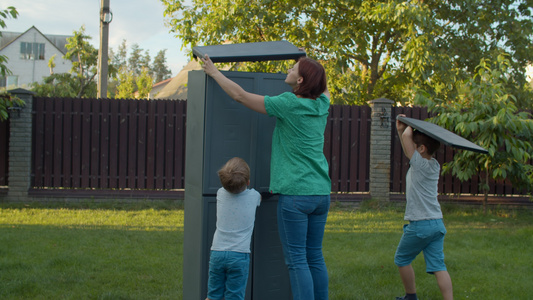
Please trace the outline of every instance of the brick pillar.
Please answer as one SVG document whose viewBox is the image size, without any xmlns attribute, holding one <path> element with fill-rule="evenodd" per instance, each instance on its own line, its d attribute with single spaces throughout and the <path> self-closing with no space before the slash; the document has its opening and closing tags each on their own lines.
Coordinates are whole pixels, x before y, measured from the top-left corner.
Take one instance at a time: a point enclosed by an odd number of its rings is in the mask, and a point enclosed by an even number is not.
<svg viewBox="0 0 533 300">
<path fill-rule="evenodd" d="M 10 128 L 9 151 L 9 156 L 8 189 L 7 200 L 17 202 L 28 200 L 28 191 L 30 187 L 31 178 L 32 132 L 32 119 L 33 97 L 34 93 L 30 91 L 21 89 L 7 91 L 11 94 L 23 100 L 26 104 L 20 111 L 20 116 L 15 112 L 10 113 Z"/>
<path fill-rule="evenodd" d="M 391 168 L 390 164 L 391 150 L 391 113 L 393 101 L 385 98 L 381 98 L 369 101 L 372 111 L 370 158 L 370 180 L 369 184 L 370 194 L 373 199 L 381 201 L 390 201 L 390 172 Z"/>
</svg>

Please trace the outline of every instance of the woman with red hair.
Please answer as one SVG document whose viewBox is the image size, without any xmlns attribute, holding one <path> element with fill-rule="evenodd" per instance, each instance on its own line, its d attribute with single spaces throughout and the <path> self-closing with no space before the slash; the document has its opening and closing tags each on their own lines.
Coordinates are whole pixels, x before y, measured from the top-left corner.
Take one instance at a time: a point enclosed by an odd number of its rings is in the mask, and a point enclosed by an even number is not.
<svg viewBox="0 0 533 300">
<path fill-rule="evenodd" d="M 326 75 L 323 66 L 316 61 L 306 57 L 301 58 L 288 72 L 285 82 L 292 87 L 292 92 L 283 93 L 277 96 L 267 96 L 250 93 L 221 73 L 206 54 L 202 59 L 204 72 L 212 77 L 231 98 L 253 110 L 277 118 L 272 141 L 270 192 L 279 194 L 278 207 L 278 228 L 285 259 L 289 272 L 292 293 L 295 300 L 317 300 L 328 299 L 328 274 L 322 252 L 322 241 L 330 204 L 331 182 L 328 172 L 328 163 L 323 153 L 324 137 L 330 102 L 327 93 Z"/>
</svg>

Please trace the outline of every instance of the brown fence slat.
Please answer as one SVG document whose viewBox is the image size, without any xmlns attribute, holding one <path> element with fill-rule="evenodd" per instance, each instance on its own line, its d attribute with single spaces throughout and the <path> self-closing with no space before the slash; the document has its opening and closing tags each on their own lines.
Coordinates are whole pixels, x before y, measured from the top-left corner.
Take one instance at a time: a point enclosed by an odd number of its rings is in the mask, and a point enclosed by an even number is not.
<svg viewBox="0 0 533 300">
<path fill-rule="evenodd" d="M 128 139 L 129 135 L 128 128 L 128 117 L 129 103 L 125 100 L 120 102 L 119 111 L 119 125 L 118 123 L 119 132 L 118 137 L 119 141 L 118 162 L 118 188 L 123 189 L 128 187 L 127 181 L 128 169 L 128 154 L 129 156 L 128 147 Z"/>
<path fill-rule="evenodd" d="M 109 167 L 110 163 L 109 159 L 110 151 L 110 99 L 101 99 L 100 127 L 101 137 L 100 135 L 99 163 L 99 188 L 109 188 Z"/>
<path fill-rule="evenodd" d="M 109 122 L 110 126 L 109 131 L 109 156 L 108 154 L 109 172 L 108 174 L 109 178 L 109 185 L 108 187 L 113 189 L 118 188 L 118 179 L 119 159 L 120 155 L 119 148 L 119 136 L 120 126 L 119 128 L 120 121 L 119 108 L 121 101 L 110 100 L 109 105 L 110 109 Z"/>
<path fill-rule="evenodd" d="M 346 164 L 349 168 L 349 186 L 347 187 L 347 191 L 358 191 L 358 171 L 360 164 L 364 164 L 365 162 L 358 159 L 360 153 L 364 153 L 366 149 L 363 149 L 360 139 L 361 123 L 361 117 L 362 107 L 358 106 L 350 106 L 350 116 L 351 120 L 350 125 L 349 148 L 348 154 L 349 160 L 347 164 Z"/>
<path fill-rule="evenodd" d="M 146 161 L 146 189 L 155 189 L 155 160 L 156 152 L 155 154 L 156 144 L 156 134 L 155 130 L 156 126 L 156 103 L 152 101 L 148 106 L 147 123 L 147 127 L 150 130 L 147 130 L 146 137 L 147 148 L 146 153 L 147 158 Z"/>
<path fill-rule="evenodd" d="M 166 130 L 165 117 L 164 113 L 165 109 L 164 102 L 156 102 L 156 125 L 155 158 L 155 169 L 154 173 L 155 177 L 155 189 L 164 189 L 164 176 L 165 154 L 165 128 Z"/>
<path fill-rule="evenodd" d="M 45 104 L 45 107 L 44 142 L 45 140 L 43 157 L 44 163 L 43 174 L 44 172 L 44 185 L 54 187 L 52 178 L 53 174 L 54 158 L 54 143 L 53 145 L 54 129 L 53 125 L 54 119 L 53 113 L 54 103 L 54 99 L 48 99 Z"/>
<path fill-rule="evenodd" d="M 135 189 L 137 185 L 137 170 L 138 136 L 138 107 L 139 101 L 132 100 L 129 106 L 128 117 L 128 142 L 127 179 L 127 187 L 131 189 Z"/>
<path fill-rule="evenodd" d="M 165 135 L 165 152 L 164 177 L 164 189 L 171 189 L 173 185 L 174 170 L 175 158 L 175 150 L 173 141 L 175 136 L 176 120 L 175 108 L 173 103 L 168 102 L 164 102 L 165 104 L 166 125 L 165 130 L 166 130 Z"/>
<path fill-rule="evenodd" d="M 72 127 L 73 113 L 73 107 L 72 109 L 73 102 L 63 98 L 63 123 L 62 159 L 63 163 L 62 164 L 62 187 L 67 186 L 72 186 L 72 176 L 73 144 Z"/>
<path fill-rule="evenodd" d="M 100 187 L 100 164 L 98 163 L 100 158 L 100 146 L 102 134 L 100 128 L 101 124 L 101 110 L 102 112 L 101 101 L 98 99 L 91 99 L 91 139 L 90 154 L 89 177 L 89 187 L 94 188 Z"/>
<path fill-rule="evenodd" d="M 137 159 L 136 164 L 137 168 L 136 173 L 137 180 L 136 187 L 138 189 L 146 189 L 146 165 L 147 159 L 146 155 L 147 153 L 146 134 L 148 130 L 147 126 L 147 122 L 148 100 L 138 100 L 137 133 L 138 131 L 137 140 Z"/>
<path fill-rule="evenodd" d="M 32 146 L 32 158 L 34 163 L 33 172 L 32 171 L 33 177 L 32 186 L 44 186 L 43 177 L 43 163 L 44 143 L 43 133 L 44 129 L 44 101 L 39 101 L 35 100 L 34 103 L 35 116 L 33 122 L 33 128 L 34 136 Z"/>
<path fill-rule="evenodd" d="M 53 173 L 52 177 L 53 187 L 61 187 L 63 183 L 62 182 L 62 174 L 63 150 L 62 146 L 63 138 L 63 113 L 64 109 L 63 106 L 63 101 L 60 99 L 53 99 L 52 103 L 53 105 L 53 113 L 52 117 L 54 130 L 53 131 L 53 142 L 52 146 L 53 150 L 52 154 L 53 158 L 52 162 L 53 168 L 52 173 Z"/>
</svg>

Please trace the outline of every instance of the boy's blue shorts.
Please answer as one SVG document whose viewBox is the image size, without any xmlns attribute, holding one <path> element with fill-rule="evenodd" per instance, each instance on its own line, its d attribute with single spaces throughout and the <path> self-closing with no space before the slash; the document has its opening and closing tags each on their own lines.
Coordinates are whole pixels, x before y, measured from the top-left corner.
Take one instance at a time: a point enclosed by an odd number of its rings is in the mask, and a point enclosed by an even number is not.
<svg viewBox="0 0 533 300">
<path fill-rule="evenodd" d="M 208 291 L 208 298 L 213 300 L 226 299 L 240 299 L 244 300 L 249 271 L 250 257 L 250 253 L 242 253 L 230 251 L 211 251 L 209 266 Z"/>
<path fill-rule="evenodd" d="M 404 232 L 397 248 L 394 261 L 398 267 L 409 266 L 419 253 L 423 252 L 426 265 L 426 272 L 432 274 L 438 271 L 443 271 L 447 270 L 444 262 L 443 243 L 446 230 L 442 219 L 434 219 L 432 220 L 410 221 L 409 224 L 404 225 Z"/>
</svg>

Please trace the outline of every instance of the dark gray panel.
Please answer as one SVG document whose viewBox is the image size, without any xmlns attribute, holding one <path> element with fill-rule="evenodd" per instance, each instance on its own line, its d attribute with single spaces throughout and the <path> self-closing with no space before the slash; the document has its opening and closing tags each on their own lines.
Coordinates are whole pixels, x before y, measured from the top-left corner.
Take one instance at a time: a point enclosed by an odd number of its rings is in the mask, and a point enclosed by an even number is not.
<svg viewBox="0 0 533 300">
<path fill-rule="evenodd" d="M 272 134 L 275 126 L 275 118 L 250 110 L 228 96 L 213 79 L 209 77 L 206 84 L 205 140 L 204 175 L 203 190 L 206 195 L 215 193 L 221 185 L 217 173 L 218 169 L 230 158 L 237 156 L 246 160 L 251 168 L 251 186 L 260 192 L 267 192 L 269 188 L 270 176 L 270 162 Z M 291 89 L 284 81 L 287 75 L 282 74 L 250 73 L 240 72 L 223 72 L 226 76 L 240 85 L 249 92 L 260 94 L 276 95 Z"/>
<path fill-rule="evenodd" d="M 194 58 L 200 57 L 203 58 L 207 53 L 213 62 L 230 62 L 253 61 L 285 60 L 294 59 L 307 55 L 306 53 L 287 41 L 274 41 L 270 42 L 263 42 L 249 43 L 231 44 L 204 46 L 197 46 L 193 47 L 193 54 Z"/>
<path fill-rule="evenodd" d="M 277 221 L 277 210 L 278 196 L 272 196 L 268 198 L 263 197 L 261 205 L 258 209 L 256 217 L 256 223 L 253 242 L 253 300 L 292 299 L 288 270 L 284 260 L 283 252 L 278 232 Z"/>
<path fill-rule="evenodd" d="M 461 149 L 482 153 L 487 153 L 489 152 L 485 149 L 456 134 L 445 129 L 435 124 L 424 121 L 406 117 L 397 117 L 400 121 L 410 126 L 415 129 L 419 130 L 424 133 L 433 138 L 447 145 Z"/>
</svg>

